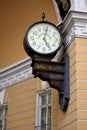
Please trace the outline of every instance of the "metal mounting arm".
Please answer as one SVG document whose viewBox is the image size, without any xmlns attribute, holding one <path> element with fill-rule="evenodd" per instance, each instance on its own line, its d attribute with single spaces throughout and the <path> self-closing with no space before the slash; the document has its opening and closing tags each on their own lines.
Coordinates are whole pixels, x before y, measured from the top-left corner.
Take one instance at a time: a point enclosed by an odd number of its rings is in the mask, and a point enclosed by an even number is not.
<svg viewBox="0 0 87 130">
<path fill-rule="evenodd" d="M 32 59 L 32 63 L 33 73 L 35 76 L 35 77 L 39 77 L 41 80 L 46 81 L 49 83 L 50 87 L 57 89 L 59 92 L 59 101 L 60 107 L 62 111 L 66 111 L 67 110 L 70 96 L 70 92 L 69 87 L 70 87 L 69 82 L 69 59 L 68 55 L 65 55 L 64 60 L 65 61 L 60 63 L 58 62 L 48 61 L 44 59 L 42 59 L 36 58 L 36 57 Z"/>
</svg>

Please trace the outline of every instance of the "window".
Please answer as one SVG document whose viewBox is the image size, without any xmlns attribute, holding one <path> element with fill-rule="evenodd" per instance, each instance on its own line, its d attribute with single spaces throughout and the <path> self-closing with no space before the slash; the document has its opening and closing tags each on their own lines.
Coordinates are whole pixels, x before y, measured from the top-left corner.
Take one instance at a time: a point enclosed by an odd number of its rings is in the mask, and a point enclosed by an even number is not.
<svg viewBox="0 0 87 130">
<path fill-rule="evenodd" d="M 34 130 L 51 130 L 51 91 L 48 90 L 44 92 L 39 92 L 41 93 L 37 94 L 37 107 L 36 122 L 36 129 Z"/>
<path fill-rule="evenodd" d="M 7 106 L 0 106 L 0 130 L 6 130 L 6 126 L 7 114 Z"/>
</svg>

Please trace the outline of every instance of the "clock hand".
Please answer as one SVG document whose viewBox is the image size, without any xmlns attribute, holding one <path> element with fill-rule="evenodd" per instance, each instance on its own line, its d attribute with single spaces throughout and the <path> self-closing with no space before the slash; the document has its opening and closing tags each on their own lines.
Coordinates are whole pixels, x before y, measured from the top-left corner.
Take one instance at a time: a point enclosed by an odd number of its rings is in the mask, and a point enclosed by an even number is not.
<svg viewBox="0 0 87 130">
<path fill-rule="evenodd" d="M 51 49 L 52 48 L 48 45 L 50 44 L 45 41 L 46 42 L 46 46 Z"/>
<path fill-rule="evenodd" d="M 47 42 L 45 38 L 42 39 L 45 41 L 47 47 L 51 49 L 51 47 L 50 47 L 48 42 Z"/>
<path fill-rule="evenodd" d="M 48 30 L 48 26 L 45 31 L 45 33 L 43 39 L 46 39 L 47 32 Z"/>
<path fill-rule="evenodd" d="M 51 47 L 50 47 L 48 42 L 46 41 L 46 37 L 48 29 L 48 26 L 45 31 L 45 33 L 43 39 L 45 42 L 47 47 L 51 49 Z"/>
</svg>

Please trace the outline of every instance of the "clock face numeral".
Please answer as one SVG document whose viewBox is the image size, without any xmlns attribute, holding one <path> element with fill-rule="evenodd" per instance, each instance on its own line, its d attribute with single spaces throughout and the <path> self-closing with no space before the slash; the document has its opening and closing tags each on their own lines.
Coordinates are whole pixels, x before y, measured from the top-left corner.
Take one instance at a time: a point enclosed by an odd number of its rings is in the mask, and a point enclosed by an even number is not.
<svg viewBox="0 0 87 130">
<path fill-rule="evenodd" d="M 44 26 L 43 29 L 43 31 L 46 31 L 47 29 L 48 28 Z"/>
<path fill-rule="evenodd" d="M 36 42 L 34 40 L 32 44 L 34 46 L 36 46 Z"/>
<path fill-rule="evenodd" d="M 57 42 L 58 40 L 55 36 L 54 42 Z"/>
<path fill-rule="evenodd" d="M 37 32 L 41 32 L 41 28 L 36 29 L 39 31 Z"/>
<path fill-rule="evenodd" d="M 59 32 L 55 26 L 50 24 L 49 22 L 40 22 L 42 23 L 38 23 L 32 26 L 29 31 L 28 34 L 28 39 L 29 45 L 33 50 L 34 51 L 40 54 L 50 54 L 56 51 L 60 45 L 61 40 Z"/>
<path fill-rule="evenodd" d="M 51 47 L 49 47 L 48 50 L 51 51 Z"/>
<path fill-rule="evenodd" d="M 51 33 L 51 29 L 48 29 L 48 32 Z"/>
<path fill-rule="evenodd" d="M 33 37 L 32 35 L 31 40 L 34 40 L 34 36 Z"/>
<path fill-rule="evenodd" d="M 37 49 L 40 49 L 41 46 L 39 45 L 37 45 Z"/>
<path fill-rule="evenodd" d="M 55 43 L 54 43 L 51 45 L 55 47 Z"/>
<path fill-rule="evenodd" d="M 53 33 L 53 37 L 55 37 L 56 33 L 54 31 Z"/>
<path fill-rule="evenodd" d="M 44 46 L 42 49 L 43 52 L 46 52 L 46 48 Z"/>
<path fill-rule="evenodd" d="M 36 36 L 37 35 L 37 31 L 34 31 L 33 34 L 34 35 Z"/>
</svg>

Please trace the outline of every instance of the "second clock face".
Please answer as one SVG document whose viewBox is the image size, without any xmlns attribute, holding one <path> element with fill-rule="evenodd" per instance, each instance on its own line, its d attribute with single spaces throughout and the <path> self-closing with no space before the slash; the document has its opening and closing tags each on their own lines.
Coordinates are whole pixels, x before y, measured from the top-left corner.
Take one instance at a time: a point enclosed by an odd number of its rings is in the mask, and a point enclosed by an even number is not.
<svg viewBox="0 0 87 130">
<path fill-rule="evenodd" d="M 37 53 L 41 54 L 45 54 L 45 55 L 47 54 L 51 54 L 58 50 L 59 46 L 60 48 L 61 40 L 61 36 L 57 28 L 52 24 L 48 22 L 39 22 L 37 23 L 30 27 L 30 28 L 27 33 L 27 41 L 30 48 Z"/>
</svg>

